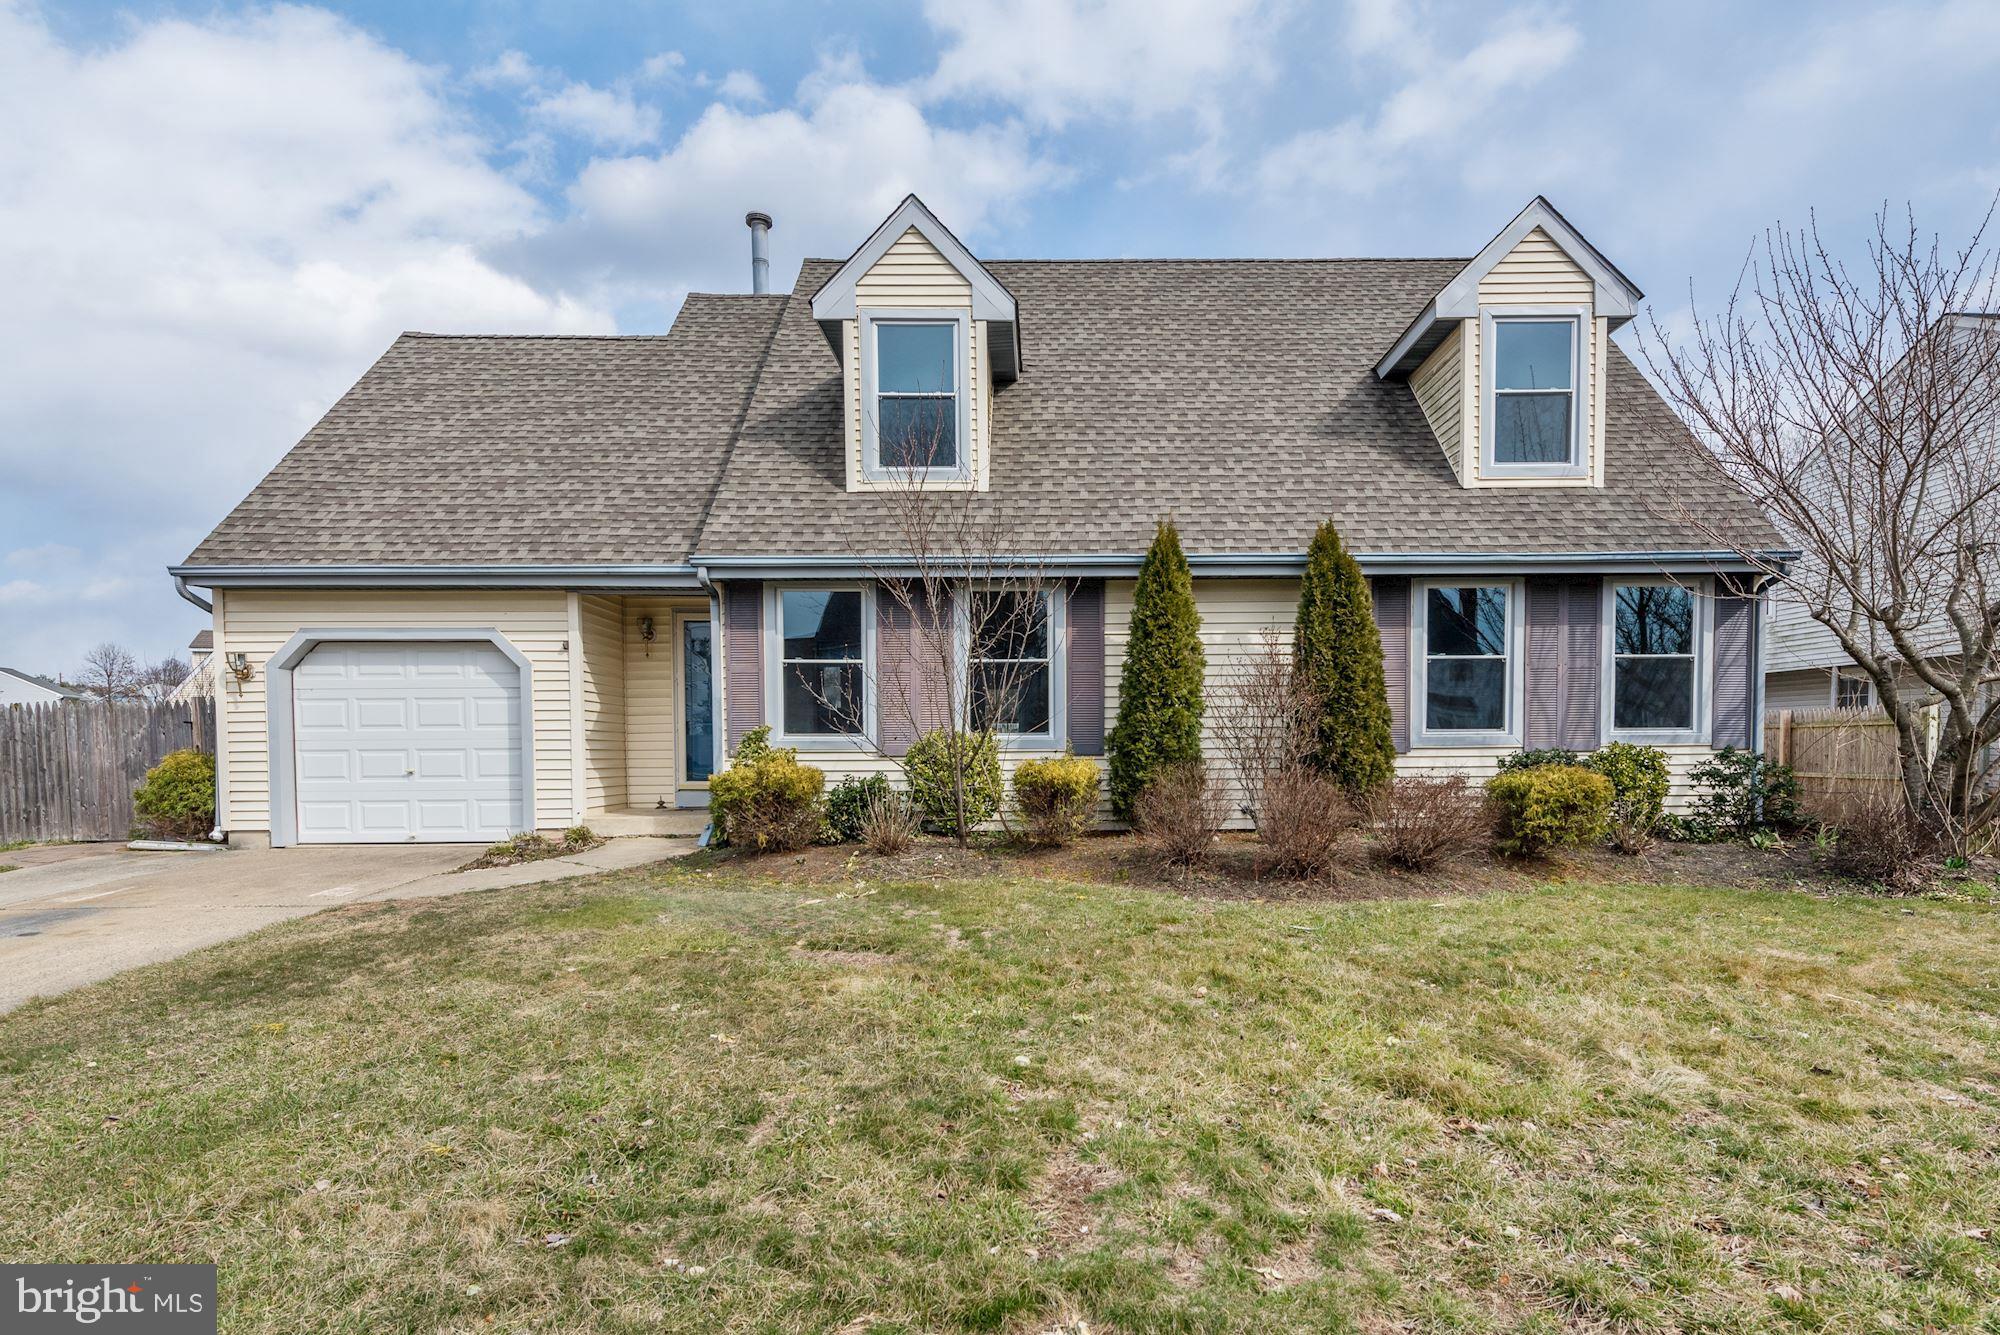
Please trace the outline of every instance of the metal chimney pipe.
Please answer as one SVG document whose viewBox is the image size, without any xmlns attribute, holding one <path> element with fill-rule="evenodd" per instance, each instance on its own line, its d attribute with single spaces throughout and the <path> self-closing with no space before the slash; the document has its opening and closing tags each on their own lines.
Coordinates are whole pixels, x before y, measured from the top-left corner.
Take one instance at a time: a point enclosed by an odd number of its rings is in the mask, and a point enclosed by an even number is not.
<svg viewBox="0 0 2000 1335">
<path fill-rule="evenodd" d="M 768 291 L 769 268 L 768 247 L 768 233 L 773 224 L 769 214 L 754 211 L 746 214 L 745 221 L 751 232 L 752 273 L 753 293 L 765 295 Z"/>
</svg>

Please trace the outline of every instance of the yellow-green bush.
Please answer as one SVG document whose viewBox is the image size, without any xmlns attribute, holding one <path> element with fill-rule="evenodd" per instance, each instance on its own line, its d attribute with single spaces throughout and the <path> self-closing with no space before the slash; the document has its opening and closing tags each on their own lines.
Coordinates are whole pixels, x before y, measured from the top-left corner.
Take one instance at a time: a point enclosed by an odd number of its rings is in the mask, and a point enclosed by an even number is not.
<svg viewBox="0 0 2000 1335">
<path fill-rule="evenodd" d="M 203 838 L 215 824 L 215 758 L 195 749 L 182 749 L 170 753 L 151 769 L 134 795 L 136 809 L 149 834 L 171 840 L 193 840 Z"/>
<path fill-rule="evenodd" d="M 1575 765 L 1546 765 L 1503 773 L 1488 782 L 1486 792 L 1495 817 L 1495 848 L 1511 856 L 1538 856 L 1558 847 L 1597 843 L 1606 836 L 1614 791 L 1612 783 L 1602 775 Z"/>
<path fill-rule="evenodd" d="M 1013 777 L 1014 799 L 1024 824 L 1027 839 L 1032 844 L 1045 847 L 1060 847 L 1073 841 L 1089 827 L 1097 807 L 1100 782 L 1099 768 L 1093 761 L 1067 753 L 1062 756 L 1026 761 L 1017 767 Z"/>
<path fill-rule="evenodd" d="M 812 844 L 820 833 L 823 816 L 821 796 L 826 780 L 822 770 L 799 763 L 795 750 L 768 746 L 768 727 L 748 732 L 739 746 L 733 764 L 710 778 L 709 805 L 717 842 L 757 852 L 799 850 Z"/>
<path fill-rule="evenodd" d="M 927 829 L 961 837 L 996 814 L 1003 792 L 998 744 L 992 734 L 938 729 L 925 734 L 911 746 L 902 763 L 910 795 Z"/>
</svg>

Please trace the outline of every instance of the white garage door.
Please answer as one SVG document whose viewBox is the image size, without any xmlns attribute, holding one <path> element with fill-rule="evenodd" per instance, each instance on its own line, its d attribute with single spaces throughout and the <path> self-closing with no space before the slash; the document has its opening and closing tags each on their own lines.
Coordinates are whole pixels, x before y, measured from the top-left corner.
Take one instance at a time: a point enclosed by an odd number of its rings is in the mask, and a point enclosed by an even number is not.
<svg viewBox="0 0 2000 1335">
<path fill-rule="evenodd" d="M 298 837 L 301 843 L 490 842 L 527 828 L 521 795 L 519 672 L 506 656 L 489 644 L 327 643 L 314 647 L 293 671 Z"/>
</svg>

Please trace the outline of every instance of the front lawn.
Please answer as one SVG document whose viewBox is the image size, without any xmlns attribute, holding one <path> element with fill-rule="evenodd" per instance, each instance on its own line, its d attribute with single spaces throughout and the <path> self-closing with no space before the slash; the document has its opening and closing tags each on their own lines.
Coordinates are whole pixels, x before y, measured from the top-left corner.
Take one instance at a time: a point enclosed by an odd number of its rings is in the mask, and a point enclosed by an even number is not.
<svg viewBox="0 0 2000 1335">
<path fill-rule="evenodd" d="M 14 1260 L 218 1260 L 225 1330 L 1283 1331 L 1622 1328 L 2000 1330 L 2000 953 L 2000 909 L 1974 901 L 1885 901 L 1770 891 L 1569 885 L 1367 903 L 1237 903 L 1015 875 L 891 882 L 862 854 L 835 880 L 766 880 L 757 866 L 690 864 L 543 887 L 333 911 L 0 1018 L 0 1253 Z"/>
</svg>

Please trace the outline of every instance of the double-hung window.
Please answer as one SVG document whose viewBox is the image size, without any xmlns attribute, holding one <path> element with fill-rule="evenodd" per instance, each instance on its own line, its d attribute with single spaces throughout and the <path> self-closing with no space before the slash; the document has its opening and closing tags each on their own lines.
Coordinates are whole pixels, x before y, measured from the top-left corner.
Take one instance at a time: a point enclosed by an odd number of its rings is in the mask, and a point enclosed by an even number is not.
<svg viewBox="0 0 2000 1335">
<path fill-rule="evenodd" d="M 1698 731 L 1700 612 L 1695 593 L 1684 585 L 1668 582 L 1613 584 L 1611 591 L 1611 726 L 1614 733 L 1692 734 Z"/>
<path fill-rule="evenodd" d="M 1485 322 L 1488 369 L 1486 468 L 1495 476 L 1576 475 L 1582 473 L 1582 454 L 1579 446 L 1582 424 L 1579 399 L 1581 317 L 1573 315 L 1487 315 Z"/>
<path fill-rule="evenodd" d="M 863 336 L 872 340 L 869 357 L 874 433 L 872 472 L 880 475 L 955 474 L 962 471 L 966 444 L 961 439 L 961 388 L 965 326 L 956 318 L 935 319 L 874 317 L 865 322 Z"/>
<path fill-rule="evenodd" d="M 1834 685 L 1834 706 L 1840 708 L 1864 709 L 1871 707 L 1873 702 L 1873 683 L 1868 677 L 1836 670 Z"/>
<path fill-rule="evenodd" d="M 1421 730 L 1424 740 L 1433 744 L 1506 742 L 1514 736 L 1514 669 L 1515 640 L 1511 585 L 1434 584 L 1423 587 L 1420 670 Z"/>
<path fill-rule="evenodd" d="M 1054 739 L 1056 675 L 1053 654 L 1052 599 L 1050 593 L 1038 591 L 972 591 L 967 622 L 968 697 L 972 728 L 1017 738 L 1038 737 Z"/>
<path fill-rule="evenodd" d="M 861 590 L 851 589 L 779 589 L 774 600 L 780 647 L 778 668 L 781 730 L 786 740 L 847 737 L 863 732 L 865 717 L 865 672 L 867 600 Z"/>
</svg>

